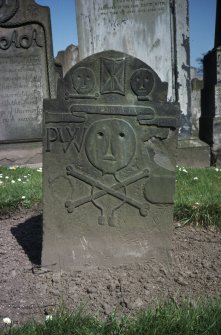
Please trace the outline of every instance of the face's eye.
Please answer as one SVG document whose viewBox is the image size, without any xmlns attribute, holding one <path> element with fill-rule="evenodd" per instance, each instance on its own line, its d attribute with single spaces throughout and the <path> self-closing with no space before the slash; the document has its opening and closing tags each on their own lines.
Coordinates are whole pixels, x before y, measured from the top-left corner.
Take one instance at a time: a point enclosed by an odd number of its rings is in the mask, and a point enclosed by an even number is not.
<svg viewBox="0 0 221 335">
<path fill-rule="evenodd" d="M 136 80 L 138 83 L 140 81 L 140 77 L 137 77 Z"/>
<path fill-rule="evenodd" d="M 126 135 L 122 132 L 120 133 L 119 134 L 120 138 L 124 138 L 125 136 Z"/>
<path fill-rule="evenodd" d="M 104 135 L 104 133 L 102 132 L 98 132 L 97 134 L 99 138 L 102 138 Z"/>
</svg>

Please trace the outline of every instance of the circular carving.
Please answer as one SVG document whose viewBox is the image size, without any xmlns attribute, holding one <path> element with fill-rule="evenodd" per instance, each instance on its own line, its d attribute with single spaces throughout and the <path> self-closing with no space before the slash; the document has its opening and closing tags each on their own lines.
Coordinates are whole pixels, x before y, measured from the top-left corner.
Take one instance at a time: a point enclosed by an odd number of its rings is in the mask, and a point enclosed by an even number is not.
<svg viewBox="0 0 221 335">
<path fill-rule="evenodd" d="M 131 87 L 134 92 L 137 96 L 148 96 L 148 94 L 152 91 L 154 84 L 154 78 L 152 72 L 147 69 L 137 69 L 133 74 L 131 78 Z"/>
<path fill-rule="evenodd" d="M 113 174 L 118 171 L 125 167 L 129 164 L 133 157 L 135 153 L 136 147 L 136 139 L 134 131 L 130 124 L 123 120 L 114 118 L 112 119 L 107 119 L 98 121 L 93 123 L 88 130 L 86 137 L 85 148 L 86 154 L 90 163 L 104 174 Z"/>
<path fill-rule="evenodd" d="M 5 22 L 15 15 L 15 14 L 18 9 L 18 0 L 0 0 L 0 23 L 4 23 Z"/>
<path fill-rule="evenodd" d="M 88 68 L 84 67 L 80 67 L 74 71 L 72 79 L 73 85 L 78 94 L 86 94 L 92 91 L 95 85 L 95 76 L 92 70 Z"/>
</svg>

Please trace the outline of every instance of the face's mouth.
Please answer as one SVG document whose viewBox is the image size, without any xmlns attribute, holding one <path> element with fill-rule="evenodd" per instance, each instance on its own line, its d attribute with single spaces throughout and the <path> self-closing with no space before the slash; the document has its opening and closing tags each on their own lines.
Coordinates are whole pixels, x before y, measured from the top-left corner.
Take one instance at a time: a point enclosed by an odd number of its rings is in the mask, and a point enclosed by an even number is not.
<svg viewBox="0 0 221 335">
<path fill-rule="evenodd" d="M 112 156 L 106 156 L 102 159 L 105 161 L 111 161 L 109 162 L 113 161 L 111 162 L 116 162 L 116 159 Z"/>
<path fill-rule="evenodd" d="M 138 89 L 138 92 L 145 93 L 147 90 L 145 88 L 142 88 Z"/>
</svg>

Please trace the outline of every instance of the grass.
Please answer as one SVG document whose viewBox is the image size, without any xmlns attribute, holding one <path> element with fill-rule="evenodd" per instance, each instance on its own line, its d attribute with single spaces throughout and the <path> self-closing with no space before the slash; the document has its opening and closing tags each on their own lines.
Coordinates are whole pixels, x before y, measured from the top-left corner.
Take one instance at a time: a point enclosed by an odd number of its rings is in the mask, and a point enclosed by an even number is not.
<svg viewBox="0 0 221 335">
<path fill-rule="evenodd" d="M 177 177 L 175 200 L 174 216 L 175 220 L 180 221 L 184 224 L 189 223 L 206 226 L 215 225 L 221 228 L 221 169 L 210 168 L 204 169 L 186 169 L 179 167 L 181 168 L 177 168 Z M 24 207 L 31 207 L 33 203 L 40 202 L 42 198 L 42 176 L 41 169 L 36 170 L 25 168 L 13 168 L 0 167 L 0 213 L 4 212 L 11 211 L 21 206 Z"/>
<path fill-rule="evenodd" d="M 0 212 L 5 213 L 8 211 L 12 211 L 20 207 L 31 207 L 35 203 L 41 201 L 42 197 L 42 176 L 41 169 L 36 170 L 28 168 L 16 167 L 6 168 L 8 167 L 0 167 Z"/>
<path fill-rule="evenodd" d="M 198 169 L 194 168 L 188 169 L 178 167 L 176 179 L 177 179 L 175 200 L 174 215 L 175 220 L 185 223 L 191 223 L 204 226 L 215 225 L 221 228 L 221 169 L 215 168 Z"/>
<path fill-rule="evenodd" d="M 52 319 L 41 323 L 32 322 L 20 327 L 13 327 L 7 326 L 1 333 L 5 335 L 221 335 L 221 300 L 218 299 L 207 302 L 199 302 L 195 305 L 188 303 L 184 303 L 178 306 L 174 303 L 167 303 L 156 308 L 151 308 L 141 312 L 133 317 L 123 317 L 119 319 L 113 314 L 105 320 L 100 320 L 94 316 L 87 314 L 84 310 L 80 310 L 74 313 L 71 313 L 62 308 L 57 314 L 52 316 Z"/>
</svg>

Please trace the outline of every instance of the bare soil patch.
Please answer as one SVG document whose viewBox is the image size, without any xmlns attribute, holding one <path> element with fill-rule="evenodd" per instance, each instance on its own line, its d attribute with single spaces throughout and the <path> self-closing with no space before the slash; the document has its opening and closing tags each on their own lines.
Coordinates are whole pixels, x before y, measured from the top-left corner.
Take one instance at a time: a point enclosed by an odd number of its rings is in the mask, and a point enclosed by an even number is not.
<svg viewBox="0 0 221 335">
<path fill-rule="evenodd" d="M 65 273 L 54 274 L 40 268 L 42 237 L 42 210 L 38 205 L 28 210 L 23 209 L 0 219 L 1 232 L 0 238 L 0 321 L 5 317 L 10 317 L 14 323 L 20 323 L 33 318 L 38 319 L 51 312 L 63 302 L 72 309 L 83 305 L 88 310 L 101 316 L 106 316 L 115 309 L 117 313 L 132 313 L 151 304 L 170 299 L 174 299 L 178 302 L 184 298 L 191 299 L 194 304 L 195 299 L 220 296 L 221 292 L 221 232 L 214 228 L 206 229 L 188 226 L 180 227 L 174 223 L 172 256 L 173 262 L 171 270 L 167 271 L 156 263 L 154 267 L 147 264 L 137 264 L 106 269 L 97 269 L 89 273 L 79 272 L 73 272 L 71 276 Z"/>
</svg>

